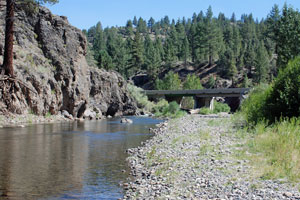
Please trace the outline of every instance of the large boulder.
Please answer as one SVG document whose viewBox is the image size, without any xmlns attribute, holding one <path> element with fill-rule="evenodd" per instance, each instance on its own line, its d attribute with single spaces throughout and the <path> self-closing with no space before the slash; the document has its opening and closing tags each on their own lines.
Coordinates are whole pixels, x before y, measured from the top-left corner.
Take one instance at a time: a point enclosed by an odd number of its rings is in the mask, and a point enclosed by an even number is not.
<svg viewBox="0 0 300 200">
<path fill-rule="evenodd" d="M 91 109 L 95 108 L 100 110 L 103 115 L 110 115 L 135 114 L 137 109 L 135 101 L 128 94 L 127 85 L 125 80 L 116 72 L 107 72 L 107 71 L 89 67 L 85 58 L 87 41 L 83 33 L 78 29 L 70 25 L 66 17 L 53 15 L 47 8 L 39 7 L 38 12 L 28 12 L 25 8 L 17 7 L 15 25 L 15 40 L 14 51 L 15 55 L 14 66 L 16 77 L 24 83 L 26 87 L 22 84 L 17 84 L 11 89 L 12 93 L 7 94 L 1 84 L 0 87 L 0 97 L 5 97 L 0 99 L 0 110 L 24 114 L 31 112 L 41 115 L 48 113 L 56 114 L 60 111 L 65 110 L 75 117 L 82 117 L 87 109 Z M 4 18 L 0 18 L 0 44 L 4 44 Z M 5 10 L 1 7 L 0 15 L 5 15 Z M 0 53 L 0 64 L 3 59 Z M 7 102 L 3 99 L 9 99 Z"/>
</svg>

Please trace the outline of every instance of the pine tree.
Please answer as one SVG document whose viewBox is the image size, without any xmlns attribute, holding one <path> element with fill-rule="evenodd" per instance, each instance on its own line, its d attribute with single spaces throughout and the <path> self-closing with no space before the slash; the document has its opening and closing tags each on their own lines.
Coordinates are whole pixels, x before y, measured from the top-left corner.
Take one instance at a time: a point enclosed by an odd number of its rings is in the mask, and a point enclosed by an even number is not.
<svg viewBox="0 0 300 200">
<path fill-rule="evenodd" d="M 148 34 L 145 39 L 145 45 L 144 43 L 145 49 L 145 67 L 147 72 L 153 79 L 157 78 L 157 77 L 161 63 L 161 58 L 158 49 L 155 48 L 153 43 Z"/>
<path fill-rule="evenodd" d="M 178 74 L 171 71 L 169 71 L 162 80 L 156 79 L 155 84 L 156 89 L 159 90 L 177 90 L 181 89 L 181 81 Z"/>
<path fill-rule="evenodd" d="M 108 70 L 113 69 L 113 66 L 112 59 L 109 55 L 106 50 L 101 50 L 98 55 L 98 60 L 97 58 L 98 63 L 98 67 L 101 68 Z"/>
<path fill-rule="evenodd" d="M 261 42 L 258 47 L 257 53 L 256 56 L 255 63 L 256 69 L 255 80 L 257 83 L 261 83 L 266 81 L 268 76 L 269 66 L 269 61 L 267 51 L 264 46 L 263 42 Z"/>
<path fill-rule="evenodd" d="M 125 31 L 126 31 L 126 35 L 130 37 L 131 36 L 133 35 L 133 25 L 131 20 L 128 20 L 126 24 Z"/>
<path fill-rule="evenodd" d="M 151 17 L 148 22 L 148 24 L 147 24 L 149 29 L 150 29 L 151 32 L 153 32 L 153 27 L 155 23 L 155 20 Z"/>
<path fill-rule="evenodd" d="M 101 22 L 98 22 L 96 25 L 96 26 L 94 30 L 94 35 L 92 43 L 93 45 L 93 50 L 96 52 L 100 52 L 101 50 L 105 50 L 105 44 L 104 35 L 102 27 Z"/>
<path fill-rule="evenodd" d="M 145 21 L 140 17 L 138 21 L 137 27 L 137 31 L 140 33 L 146 33 L 147 31 L 147 26 Z"/>
<path fill-rule="evenodd" d="M 131 57 L 129 61 L 129 68 L 130 66 L 129 75 L 130 75 L 139 70 L 141 70 L 144 63 L 143 48 L 144 50 L 143 43 L 140 33 L 137 30 L 134 37 L 134 38 L 132 42 L 131 52 L 130 50 Z"/>
<path fill-rule="evenodd" d="M 136 27 L 138 23 L 137 18 L 138 17 L 134 16 L 133 23 L 134 26 Z"/>
<path fill-rule="evenodd" d="M 186 90 L 194 90 L 203 89 L 203 87 L 201 83 L 200 78 L 198 77 L 194 74 L 190 75 L 189 73 L 184 83 L 183 84 L 183 89 Z"/>
</svg>

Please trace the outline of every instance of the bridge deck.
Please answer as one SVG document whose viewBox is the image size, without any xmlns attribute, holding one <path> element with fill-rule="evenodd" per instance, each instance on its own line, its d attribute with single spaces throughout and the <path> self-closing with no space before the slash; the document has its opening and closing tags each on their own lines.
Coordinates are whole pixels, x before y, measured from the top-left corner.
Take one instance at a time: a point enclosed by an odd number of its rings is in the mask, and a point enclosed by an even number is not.
<svg viewBox="0 0 300 200">
<path fill-rule="evenodd" d="M 248 88 L 230 88 L 226 89 L 213 89 L 193 90 L 147 90 L 146 89 L 145 94 L 150 97 L 169 96 L 188 96 L 207 97 L 239 97 L 249 92 L 251 90 Z"/>
</svg>

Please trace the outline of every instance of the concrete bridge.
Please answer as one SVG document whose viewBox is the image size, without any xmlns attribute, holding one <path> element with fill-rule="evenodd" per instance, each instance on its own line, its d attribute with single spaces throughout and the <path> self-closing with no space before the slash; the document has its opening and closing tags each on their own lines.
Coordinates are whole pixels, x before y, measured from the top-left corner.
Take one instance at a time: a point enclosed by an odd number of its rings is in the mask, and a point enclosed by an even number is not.
<svg viewBox="0 0 300 200">
<path fill-rule="evenodd" d="M 229 97 L 234 99 L 238 101 L 239 105 L 243 97 L 243 95 L 247 94 L 250 90 L 250 88 L 228 88 L 226 89 L 214 89 L 192 90 L 146 90 L 145 93 L 149 98 L 150 99 L 158 98 L 160 97 L 164 98 L 169 102 L 176 101 L 180 106 L 180 103 L 183 97 L 190 96 L 194 97 L 194 102 L 195 100 L 194 106 L 195 108 L 208 107 L 213 110 L 213 101 L 215 97 Z"/>
</svg>

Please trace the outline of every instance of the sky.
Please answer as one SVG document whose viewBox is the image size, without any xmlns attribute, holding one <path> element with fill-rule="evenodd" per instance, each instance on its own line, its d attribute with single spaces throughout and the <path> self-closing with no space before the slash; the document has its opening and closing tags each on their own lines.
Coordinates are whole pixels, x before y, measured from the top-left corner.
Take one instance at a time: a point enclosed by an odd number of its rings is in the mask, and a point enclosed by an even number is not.
<svg viewBox="0 0 300 200">
<path fill-rule="evenodd" d="M 274 4 L 278 4 L 281 9 L 285 2 L 296 9 L 300 9 L 300 0 L 60 0 L 59 4 L 51 5 L 46 5 L 54 14 L 59 15 L 67 16 L 70 23 L 80 29 L 88 29 L 100 21 L 103 27 L 120 26 L 124 26 L 128 19 L 133 19 L 134 16 L 141 17 L 146 20 L 152 17 L 157 21 L 167 15 L 172 19 L 176 20 L 183 17 L 191 18 L 194 12 L 198 14 L 201 10 L 205 12 L 211 4 L 215 17 L 221 12 L 224 13 L 226 17 L 230 18 L 233 12 L 235 13 L 237 19 L 239 19 L 242 14 L 248 14 L 252 13 L 255 19 L 259 19 L 266 18 L 274 5 Z"/>
</svg>

